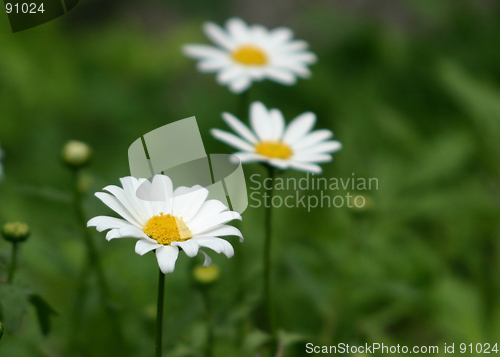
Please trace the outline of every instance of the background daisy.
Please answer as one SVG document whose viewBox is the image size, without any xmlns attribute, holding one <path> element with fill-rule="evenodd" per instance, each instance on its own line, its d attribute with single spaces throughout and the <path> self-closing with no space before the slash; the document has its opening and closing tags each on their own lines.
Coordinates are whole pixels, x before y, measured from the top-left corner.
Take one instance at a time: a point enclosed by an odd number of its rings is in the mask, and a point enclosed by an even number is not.
<svg viewBox="0 0 500 357">
<path fill-rule="evenodd" d="M 138 239 L 135 248 L 136 253 L 143 255 L 148 252 L 154 250 L 161 270 L 164 274 L 173 272 L 180 248 L 190 257 L 195 257 L 200 250 L 205 256 L 205 266 L 210 265 L 211 261 L 207 254 L 198 248 L 205 247 L 224 254 L 229 258 L 233 257 L 234 251 L 230 243 L 218 237 L 232 235 L 237 236 L 244 240 L 241 233 L 237 228 L 224 224 L 232 220 L 237 219 L 241 220 L 241 216 L 236 212 L 231 211 L 221 202 L 217 200 L 206 200 L 210 191 L 198 185 L 189 188 L 181 185 L 174 191 L 171 179 L 164 175 L 155 175 L 150 185 L 147 179 L 137 179 L 133 177 L 120 178 L 123 188 L 112 185 L 104 188 L 108 193 L 99 192 L 95 194 L 99 199 L 123 218 L 116 218 L 105 216 L 98 216 L 91 219 L 87 225 L 95 227 L 99 231 L 109 230 L 106 236 L 107 240 L 130 237 Z M 136 193 L 140 186 L 150 192 L 152 200 L 147 201 L 137 198 Z"/>
<path fill-rule="evenodd" d="M 253 25 L 249 26 L 242 20 L 238 18 L 231 18 L 226 23 L 226 30 L 211 22 L 206 23 L 203 28 L 205 33 L 217 46 L 201 45 L 187 45 L 182 49 L 187 56 L 199 60 L 198 69 L 202 72 L 217 72 L 217 82 L 222 85 L 227 85 L 233 93 L 241 93 L 250 87 L 252 82 L 267 79 L 286 85 L 294 85 L 297 77 L 307 78 L 311 75 L 307 66 L 316 62 L 316 56 L 311 52 L 307 51 L 308 47 L 308 42 L 293 39 L 293 33 L 290 29 L 282 27 L 270 30 L 260 25 Z"/>
<path fill-rule="evenodd" d="M 217 129 L 212 129 L 211 132 L 214 137 L 241 151 L 234 154 L 244 163 L 253 162 L 264 162 L 280 169 L 294 168 L 298 170 L 315 173 L 321 173 L 321 167 L 317 164 L 331 161 L 333 157 L 329 154 L 340 150 L 342 146 L 340 142 L 335 140 L 329 140 L 333 135 L 332 131 L 325 129 L 312 131 L 316 121 L 316 115 L 310 111 L 297 116 L 287 127 L 282 113 L 279 109 L 268 109 L 260 102 L 253 102 L 250 108 L 250 118 L 251 130 L 232 114 L 226 112 L 222 114 L 223 119 L 239 136 Z"/>
</svg>

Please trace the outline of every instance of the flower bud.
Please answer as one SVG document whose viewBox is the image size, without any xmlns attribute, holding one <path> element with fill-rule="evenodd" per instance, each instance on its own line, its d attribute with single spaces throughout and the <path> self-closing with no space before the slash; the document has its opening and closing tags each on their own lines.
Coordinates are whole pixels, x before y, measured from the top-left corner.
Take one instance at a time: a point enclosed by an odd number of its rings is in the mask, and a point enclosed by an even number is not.
<svg viewBox="0 0 500 357">
<path fill-rule="evenodd" d="M 196 282 L 202 285 L 210 285 L 216 282 L 219 278 L 220 274 L 220 270 L 218 266 L 213 264 L 208 267 L 204 267 L 200 265 L 195 266 L 193 270 L 193 277 Z"/>
<path fill-rule="evenodd" d="M 61 153 L 62 158 L 63 162 L 72 168 L 79 168 L 84 166 L 88 164 L 90 160 L 92 155 L 92 151 L 91 147 L 87 144 L 83 142 L 74 140 L 69 140 L 64 146 Z"/>
<path fill-rule="evenodd" d="M 0 321 L 0 340 L 2 337 L 4 332 L 4 328 L 2 323 Z"/>
<path fill-rule="evenodd" d="M 27 224 L 17 222 L 9 222 L 4 225 L 2 229 L 2 234 L 5 240 L 12 242 L 12 243 L 23 242 L 27 240 L 30 234 L 30 230 Z"/>
</svg>

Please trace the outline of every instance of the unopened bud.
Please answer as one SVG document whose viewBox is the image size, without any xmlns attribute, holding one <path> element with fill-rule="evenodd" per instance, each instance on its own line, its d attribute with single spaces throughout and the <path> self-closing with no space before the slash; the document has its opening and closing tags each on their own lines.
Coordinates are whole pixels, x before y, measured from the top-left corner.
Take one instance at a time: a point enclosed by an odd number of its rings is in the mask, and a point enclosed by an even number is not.
<svg viewBox="0 0 500 357">
<path fill-rule="evenodd" d="M 63 148 L 61 154 L 64 163 L 73 168 L 79 168 L 84 166 L 88 164 L 92 156 L 92 151 L 91 147 L 87 144 L 81 141 L 71 140 L 66 143 Z"/>
<path fill-rule="evenodd" d="M 30 234 L 30 230 L 27 224 L 17 222 L 11 222 L 5 224 L 2 229 L 2 234 L 5 240 L 15 243 L 19 242 L 23 242 L 27 240 Z"/>
<path fill-rule="evenodd" d="M 220 270 L 218 266 L 213 264 L 208 267 L 204 267 L 200 265 L 195 266 L 193 270 L 193 277 L 196 282 L 202 285 L 210 285 L 216 282 L 219 278 L 220 274 Z"/>
</svg>

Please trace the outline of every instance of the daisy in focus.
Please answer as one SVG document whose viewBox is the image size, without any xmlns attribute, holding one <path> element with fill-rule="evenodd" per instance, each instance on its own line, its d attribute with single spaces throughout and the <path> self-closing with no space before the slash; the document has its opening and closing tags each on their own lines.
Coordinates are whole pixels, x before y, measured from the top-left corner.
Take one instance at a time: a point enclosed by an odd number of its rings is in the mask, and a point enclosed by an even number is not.
<svg viewBox="0 0 500 357">
<path fill-rule="evenodd" d="M 222 114 L 223 119 L 239 136 L 217 129 L 212 129 L 211 132 L 214 137 L 241 151 L 233 153 L 242 163 L 257 162 L 262 162 L 283 170 L 290 168 L 313 173 L 321 173 L 323 169 L 317 164 L 332 161 L 331 153 L 338 151 L 342 148 L 341 142 L 334 140 L 328 140 L 334 135 L 330 130 L 324 129 L 312 131 L 316 121 L 316 115 L 311 112 L 306 112 L 298 116 L 286 126 L 283 115 L 279 109 L 268 109 L 260 102 L 252 102 L 250 109 L 250 118 L 251 130 L 232 114 L 226 112 Z"/>
<path fill-rule="evenodd" d="M 88 221 L 87 226 L 94 226 L 99 232 L 109 230 L 106 236 L 107 240 L 130 237 L 138 239 L 135 248 L 136 253 L 142 255 L 150 251 L 155 251 L 159 267 L 164 274 L 173 272 L 179 251 L 183 250 L 188 257 L 194 257 L 200 252 L 206 256 L 204 266 L 210 265 L 211 261 L 210 257 L 199 248 L 203 247 L 211 249 L 218 253 L 223 253 L 230 259 L 234 254 L 234 250 L 231 244 L 219 236 L 238 236 L 243 241 L 242 233 L 236 228 L 225 223 L 235 219 L 242 220 L 239 213 L 231 211 L 221 202 L 217 200 L 206 200 L 209 193 L 207 189 L 197 185 L 190 188 L 182 186 L 174 190 L 171 179 L 164 175 L 155 175 L 152 181 L 130 177 L 120 178 L 123 188 L 111 185 L 102 189 L 110 193 L 99 192 L 94 195 L 123 218 L 116 218 L 105 216 L 97 216 Z M 147 187 L 152 200 L 143 200 L 137 196 L 137 192 Z"/>
<path fill-rule="evenodd" d="M 206 23 L 203 28 L 206 35 L 217 47 L 206 45 L 185 45 L 183 49 L 184 54 L 191 58 L 199 60 L 198 69 L 202 72 L 217 72 L 217 82 L 222 85 L 227 85 L 232 93 L 241 93 L 250 87 L 252 82 L 267 79 L 286 85 L 294 85 L 297 77 L 307 78 L 312 74 L 307 66 L 316 62 L 316 56 L 308 50 L 308 42 L 293 39 L 293 33 L 290 29 L 282 27 L 270 30 L 260 25 L 253 25 L 249 26 L 242 20 L 238 18 L 231 18 L 226 23 L 226 30 L 211 22 Z"/>
</svg>

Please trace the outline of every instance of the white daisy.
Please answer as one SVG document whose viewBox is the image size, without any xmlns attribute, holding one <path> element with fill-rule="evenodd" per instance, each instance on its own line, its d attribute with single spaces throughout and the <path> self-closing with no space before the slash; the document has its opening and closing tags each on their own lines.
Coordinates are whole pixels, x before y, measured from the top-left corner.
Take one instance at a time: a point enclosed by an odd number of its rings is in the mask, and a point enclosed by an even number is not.
<svg viewBox="0 0 500 357">
<path fill-rule="evenodd" d="M 334 140 L 328 140 L 334 135 L 331 131 L 326 129 L 311 131 L 316 121 L 316 115 L 311 112 L 306 112 L 298 116 L 286 127 L 283 115 L 279 109 L 268 109 L 260 102 L 253 102 L 250 108 L 250 118 L 251 130 L 232 114 L 226 112 L 222 114 L 224 120 L 239 136 L 217 129 L 212 129 L 211 132 L 214 137 L 241 151 L 233 154 L 243 163 L 254 162 L 264 162 L 280 169 L 294 168 L 298 170 L 315 173 L 321 173 L 321 167 L 317 164 L 331 161 L 333 157 L 329 154 L 338 151 L 342 148 L 341 142 Z"/>
<path fill-rule="evenodd" d="M 241 93 L 250 87 L 253 81 L 261 81 L 267 78 L 286 85 L 291 85 L 295 84 L 297 76 L 304 78 L 309 77 L 311 73 L 307 66 L 316 62 L 316 55 L 307 50 L 308 42 L 293 39 L 293 33 L 290 29 L 282 27 L 270 30 L 260 25 L 253 25 L 249 26 L 242 20 L 238 18 L 231 18 L 226 23 L 226 30 L 211 22 L 206 23 L 203 28 L 205 33 L 218 47 L 206 45 L 186 45 L 183 49 L 185 54 L 190 57 L 199 60 L 198 69 L 202 72 L 217 72 L 217 82 L 222 85 L 228 85 L 230 90 L 234 93 Z"/>
<path fill-rule="evenodd" d="M 205 247 L 224 254 L 230 259 L 235 253 L 231 244 L 218 236 L 237 236 L 243 241 L 242 234 L 237 228 L 224 224 L 232 220 L 237 219 L 241 220 L 241 216 L 236 212 L 231 211 L 221 202 L 217 200 L 206 200 L 209 193 L 207 189 L 197 185 L 190 188 L 183 186 L 179 187 L 174 191 L 171 179 L 164 175 L 155 175 L 152 181 L 130 177 L 120 178 L 123 188 L 113 185 L 103 188 L 111 194 L 100 192 L 95 194 L 98 198 L 124 219 L 103 216 L 93 217 L 86 226 L 94 226 L 99 232 L 110 229 L 106 236 L 106 240 L 129 237 L 138 239 L 135 248 L 136 253 L 142 255 L 150 251 L 155 250 L 158 263 L 161 270 L 164 274 L 173 272 L 180 248 L 190 257 L 196 256 L 200 250 L 205 256 L 205 266 L 210 265 L 211 261 L 210 257 L 198 248 Z M 147 190 L 151 200 L 146 201 L 137 197 L 137 190 Z"/>
</svg>

